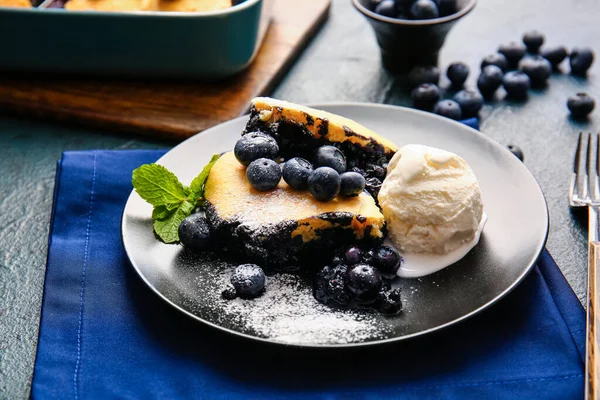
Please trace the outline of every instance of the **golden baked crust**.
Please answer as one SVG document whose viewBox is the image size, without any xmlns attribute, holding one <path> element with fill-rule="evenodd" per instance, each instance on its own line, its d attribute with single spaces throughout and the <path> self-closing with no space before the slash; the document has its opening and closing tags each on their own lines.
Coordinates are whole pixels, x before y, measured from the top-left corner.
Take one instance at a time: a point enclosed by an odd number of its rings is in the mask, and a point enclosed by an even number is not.
<svg viewBox="0 0 600 400">
<path fill-rule="evenodd" d="M 231 0 L 69 0 L 64 7 L 69 10 L 85 10 L 108 11 L 118 12 L 119 11 L 155 11 L 178 12 L 204 12 L 220 10 L 228 8 L 232 6 Z M 0 0 L 1 1 L 18 1 L 16 0 Z"/>
<path fill-rule="evenodd" d="M 203 12 L 216 11 L 226 9 L 232 6 L 231 0 L 159 0 L 159 11 L 180 12 Z"/>
<path fill-rule="evenodd" d="M 32 7 L 31 3 L 27 0 L 0 0 L 0 7 L 22 8 L 32 8 Z"/>
</svg>

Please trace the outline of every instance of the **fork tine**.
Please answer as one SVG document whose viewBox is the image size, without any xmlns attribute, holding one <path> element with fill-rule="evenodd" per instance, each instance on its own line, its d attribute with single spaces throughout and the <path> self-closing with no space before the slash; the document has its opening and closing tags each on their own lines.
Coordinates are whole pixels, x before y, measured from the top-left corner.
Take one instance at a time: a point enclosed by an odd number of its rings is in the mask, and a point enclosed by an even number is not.
<svg viewBox="0 0 600 400">
<path fill-rule="evenodd" d="M 595 140 L 596 144 L 595 151 L 593 151 L 596 155 L 596 164 L 592 166 L 592 161 L 590 157 L 589 161 L 590 167 L 591 172 L 588 172 L 591 185 L 590 189 L 592 198 L 595 203 L 600 199 L 600 193 L 598 169 L 598 162 L 599 164 L 598 156 L 600 153 L 600 143 L 599 138 L 597 134 L 590 134 L 590 138 L 594 137 L 597 139 Z M 593 144 L 593 139 L 590 139 L 592 142 Z"/>
<path fill-rule="evenodd" d="M 574 162 L 573 171 L 575 174 L 579 174 L 580 157 L 583 139 L 583 132 L 580 132 L 578 140 L 578 144 L 576 149 Z"/>
<path fill-rule="evenodd" d="M 593 140 L 593 136 L 591 133 L 588 135 L 587 146 L 586 169 L 586 175 L 591 176 L 595 175 L 594 166 L 593 168 L 592 161 L 592 156 L 594 143 Z"/>
</svg>

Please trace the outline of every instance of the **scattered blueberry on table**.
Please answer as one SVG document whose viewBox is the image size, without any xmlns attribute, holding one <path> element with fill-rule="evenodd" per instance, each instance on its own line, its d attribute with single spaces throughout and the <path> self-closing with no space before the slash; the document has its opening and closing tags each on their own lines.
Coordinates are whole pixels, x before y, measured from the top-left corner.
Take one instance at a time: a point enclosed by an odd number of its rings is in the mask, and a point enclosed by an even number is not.
<svg viewBox="0 0 600 400">
<path fill-rule="evenodd" d="M 326 166 L 322 167 L 316 168 L 309 177 L 308 182 L 309 189 L 315 199 L 319 201 L 324 201 L 324 202 L 332 200 L 337 196 L 340 191 L 341 185 L 340 175 L 335 169 Z"/>
<path fill-rule="evenodd" d="M 590 96 L 586 93 L 581 92 L 573 96 L 568 98 L 567 106 L 571 113 L 572 117 L 580 119 L 585 118 L 590 114 L 595 107 L 595 100 Z"/>
<path fill-rule="evenodd" d="M 468 66 L 463 62 L 454 62 L 449 65 L 446 75 L 452 84 L 455 88 L 459 88 L 463 86 L 469 74 L 470 70 Z"/>
<path fill-rule="evenodd" d="M 572 74 L 584 76 L 593 63 L 595 57 L 594 53 L 591 49 L 587 48 L 574 48 L 571 52 L 569 56 L 569 60 Z"/>
<path fill-rule="evenodd" d="M 503 81 L 503 86 L 509 97 L 517 99 L 522 99 L 526 97 L 531 86 L 531 82 L 528 75 L 521 71 L 510 71 L 504 76 Z"/>
<path fill-rule="evenodd" d="M 246 170 L 246 177 L 253 188 L 260 191 L 266 191 L 274 189 L 280 182 L 282 175 L 281 167 L 273 160 L 265 158 L 260 158 L 250 163 Z"/>
<path fill-rule="evenodd" d="M 540 56 L 536 56 L 524 58 L 519 64 L 519 70 L 526 74 L 531 80 L 531 85 L 535 87 L 539 87 L 545 85 L 552 72 L 552 66 L 550 62 L 546 59 Z"/>
<path fill-rule="evenodd" d="M 452 100 L 440 100 L 435 106 L 433 112 L 436 114 L 455 120 L 460 120 L 462 117 L 462 113 L 460 105 L 456 101 Z"/>
<path fill-rule="evenodd" d="M 231 284 L 234 288 L 236 292 L 236 295 L 242 298 L 255 298 L 264 292 L 266 280 L 264 272 L 258 265 L 252 264 L 242 264 L 235 269 L 230 279 Z M 227 294 L 223 293 L 223 297 Z"/>
<path fill-rule="evenodd" d="M 567 49 L 563 46 L 554 46 L 556 47 L 544 48 L 542 49 L 541 54 L 542 57 L 549 61 L 553 68 L 556 69 L 560 63 L 564 61 L 568 57 L 568 53 Z"/>
<path fill-rule="evenodd" d="M 461 118 L 467 118 L 474 117 L 478 114 L 481 109 L 483 105 L 483 96 L 476 91 L 472 90 L 461 90 L 452 98 L 459 105 L 462 112 Z"/>
<path fill-rule="evenodd" d="M 536 30 L 527 31 L 523 36 L 522 40 L 526 47 L 528 52 L 535 54 L 539 53 L 539 50 L 543 44 L 545 39 L 544 34 Z"/>
<path fill-rule="evenodd" d="M 503 77 L 504 75 L 502 71 L 498 66 L 494 65 L 487 65 L 482 71 L 479 77 L 477 82 L 477 86 L 481 94 L 486 98 L 491 98 L 502 83 Z"/>
<path fill-rule="evenodd" d="M 508 62 L 510 68 L 515 68 L 518 64 L 520 60 L 524 57 L 526 50 L 524 45 L 515 41 L 513 41 L 506 44 L 502 45 L 498 48 L 498 52 L 504 55 Z"/>
<path fill-rule="evenodd" d="M 483 70 L 486 66 L 491 65 L 493 65 L 498 66 L 504 73 L 508 68 L 508 61 L 504 55 L 500 53 L 494 53 L 487 56 L 482 60 L 481 65 L 481 70 Z"/>
<path fill-rule="evenodd" d="M 437 85 L 439 83 L 440 75 L 440 69 L 436 66 L 419 66 L 414 68 L 409 72 L 408 77 L 408 81 L 411 87 L 415 87 L 421 84 L 426 83 L 432 83 Z"/>
<path fill-rule="evenodd" d="M 508 145 L 507 146 L 508 150 L 514 155 L 521 161 L 525 160 L 524 159 L 524 156 L 522 151 L 519 147 L 515 145 L 510 144 Z"/>
<path fill-rule="evenodd" d="M 411 97 L 413 102 L 413 106 L 418 109 L 422 110 L 431 111 L 435 105 L 441 98 L 442 94 L 440 88 L 436 85 L 432 83 L 423 83 L 414 89 L 411 93 Z"/>
</svg>

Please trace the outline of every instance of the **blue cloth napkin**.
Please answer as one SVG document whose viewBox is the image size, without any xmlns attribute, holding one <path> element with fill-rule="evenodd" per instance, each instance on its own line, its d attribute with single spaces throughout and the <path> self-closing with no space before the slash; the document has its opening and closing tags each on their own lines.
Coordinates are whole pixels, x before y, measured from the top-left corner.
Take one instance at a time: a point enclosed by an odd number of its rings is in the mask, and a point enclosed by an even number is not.
<svg viewBox="0 0 600 400">
<path fill-rule="evenodd" d="M 123 208 L 131 189 L 131 171 L 142 164 L 153 162 L 165 152 L 159 151 L 90 151 L 65 153 L 58 166 L 39 340 L 32 390 L 33 399 L 110 399 L 114 398 L 165 399 L 197 398 L 202 399 L 424 399 L 578 399 L 583 397 L 585 315 L 582 307 L 549 254 L 544 252 L 536 268 L 512 293 L 485 312 L 445 330 L 404 342 L 367 348 L 334 350 L 310 350 L 265 344 L 231 336 L 192 320 L 173 309 L 147 288 L 129 264 L 121 243 L 120 222 Z"/>
</svg>

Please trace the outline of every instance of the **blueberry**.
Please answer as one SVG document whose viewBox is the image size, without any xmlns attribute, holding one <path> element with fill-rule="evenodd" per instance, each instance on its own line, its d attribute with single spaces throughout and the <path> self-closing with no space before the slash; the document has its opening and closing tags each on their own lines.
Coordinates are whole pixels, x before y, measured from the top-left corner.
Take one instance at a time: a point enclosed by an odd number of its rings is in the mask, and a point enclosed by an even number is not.
<svg viewBox="0 0 600 400">
<path fill-rule="evenodd" d="M 436 103 L 440 100 L 441 96 L 441 92 L 440 88 L 436 85 L 432 83 L 422 83 L 412 91 L 411 96 L 413 102 L 413 106 L 418 109 L 430 111 Z"/>
<path fill-rule="evenodd" d="M 584 118 L 591 113 L 595 106 L 595 100 L 590 96 L 586 93 L 577 93 L 575 96 L 569 97 L 567 102 L 567 106 L 571 113 L 572 117 L 577 118 Z"/>
<path fill-rule="evenodd" d="M 309 177 L 308 182 L 309 189 L 315 199 L 319 201 L 329 201 L 334 199 L 340 191 L 341 182 L 340 181 L 340 176 L 337 171 L 329 167 L 319 167 L 313 171 Z"/>
<path fill-rule="evenodd" d="M 335 169 L 339 173 L 345 172 L 347 167 L 345 155 L 337 148 L 333 146 L 323 146 L 317 149 L 314 162 L 316 167 L 322 167 L 326 166 Z"/>
<path fill-rule="evenodd" d="M 507 144 L 507 149 L 521 161 L 523 161 L 524 160 L 524 156 L 522 151 L 519 147 L 515 145 L 509 144 L 508 146 Z"/>
<path fill-rule="evenodd" d="M 225 289 L 221 292 L 222 297 L 228 300 L 231 300 L 236 298 L 237 296 L 237 292 L 234 286 L 230 283 L 228 283 Z"/>
<path fill-rule="evenodd" d="M 442 100 L 435 105 L 433 112 L 436 114 L 455 120 L 461 119 L 462 112 L 459 104 L 452 100 Z"/>
<path fill-rule="evenodd" d="M 481 94 L 475 91 L 471 90 L 460 90 L 453 98 L 453 100 L 458 103 L 462 112 L 461 118 L 468 118 L 473 117 L 477 115 L 481 109 L 483 105 L 483 98 Z"/>
<path fill-rule="evenodd" d="M 394 0 L 382 0 L 375 8 L 375 13 L 379 14 L 380 15 L 392 18 L 396 18 L 397 12 L 396 6 Z"/>
<path fill-rule="evenodd" d="M 234 152 L 235 156 L 240 163 L 247 166 L 253 161 L 262 158 L 274 159 L 280 151 L 277 143 L 274 138 L 264 133 L 258 132 L 250 132 L 241 137 L 237 142 L 234 148 Z"/>
<path fill-rule="evenodd" d="M 366 183 L 365 187 L 373 197 L 377 198 L 377 197 L 382 185 L 382 181 L 377 178 L 373 177 L 371 177 L 366 179 Z"/>
<path fill-rule="evenodd" d="M 369 9 L 373 10 L 373 12 L 376 8 L 383 0 L 369 0 L 369 4 L 368 5 Z"/>
<path fill-rule="evenodd" d="M 478 79 L 477 84 L 479 90 L 482 95 L 486 98 L 492 97 L 493 95 L 501 84 L 503 79 L 503 74 L 501 69 L 497 66 L 493 65 L 489 65 L 484 68 L 481 73 Z"/>
<path fill-rule="evenodd" d="M 207 219 L 200 214 L 193 214 L 185 219 L 179 224 L 178 231 L 179 239 L 184 247 L 194 250 L 203 250 L 210 244 L 211 234 L 210 226 Z"/>
<path fill-rule="evenodd" d="M 583 76 L 592 65 L 594 60 L 594 53 L 591 49 L 587 48 L 576 48 L 571 51 L 569 62 L 570 61 L 571 73 Z"/>
<path fill-rule="evenodd" d="M 499 53 L 495 53 L 489 55 L 482 60 L 481 65 L 481 70 L 483 70 L 486 66 L 490 65 L 494 65 L 498 66 L 504 73 L 508 68 L 508 62 L 506 58 L 503 54 Z"/>
<path fill-rule="evenodd" d="M 438 18 L 439 16 L 439 11 L 438 7 L 434 1 L 430 0 L 416 0 L 413 4 L 410 9 L 410 15 L 412 19 L 417 20 L 424 20 Z"/>
<path fill-rule="evenodd" d="M 313 170 L 312 164 L 303 158 L 297 157 L 290 159 L 283 164 L 282 173 L 283 178 L 288 185 L 294 189 L 299 190 L 306 190 L 308 187 L 308 178 Z"/>
<path fill-rule="evenodd" d="M 441 17 L 442 16 L 447 16 L 453 14 L 457 12 L 457 0 L 440 0 L 437 2 Z"/>
<path fill-rule="evenodd" d="M 313 290 L 314 297 L 319 301 L 326 304 L 334 303 L 336 305 L 343 306 L 347 306 L 351 299 L 346 289 L 346 280 L 347 266 L 343 265 L 338 265 L 334 267 L 326 266 L 317 273 Z"/>
<path fill-rule="evenodd" d="M 251 298 L 256 297 L 264 291 L 266 279 L 263 270 L 258 266 L 254 264 L 242 264 L 235 269 L 230 279 L 231 283 L 234 287 L 238 296 L 244 298 Z"/>
<path fill-rule="evenodd" d="M 395 289 L 386 290 L 381 292 L 377 303 L 377 307 L 380 312 L 384 314 L 397 314 L 402 310 L 402 306 L 400 289 L 394 288 Z"/>
<path fill-rule="evenodd" d="M 536 30 L 531 30 L 524 34 L 522 39 L 527 49 L 530 53 L 537 54 L 541 46 L 543 45 L 545 37 L 542 33 Z"/>
<path fill-rule="evenodd" d="M 275 188 L 280 182 L 282 174 L 280 166 L 275 161 L 265 158 L 261 158 L 249 163 L 251 164 L 247 167 L 246 174 L 247 178 L 252 187 L 260 191 L 267 191 Z"/>
<path fill-rule="evenodd" d="M 548 60 L 554 69 L 566 58 L 568 54 L 567 49 L 563 46 L 559 46 L 555 47 L 542 49 L 541 56 Z"/>
<path fill-rule="evenodd" d="M 377 268 L 383 275 L 391 278 L 396 276 L 396 274 L 402 262 L 402 258 L 396 249 L 388 246 L 381 246 L 374 251 L 374 264 Z"/>
<path fill-rule="evenodd" d="M 361 174 L 354 172 L 347 172 L 340 174 L 340 196 L 351 197 L 357 196 L 364 190 L 366 183 L 365 178 Z"/>
<path fill-rule="evenodd" d="M 533 56 L 535 57 L 526 58 L 522 60 L 519 64 L 519 69 L 529 77 L 531 81 L 531 85 L 537 87 L 545 85 L 552 72 L 552 66 L 549 61 L 544 58 L 540 56 Z"/>
<path fill-rule="evenodd" d="M 462 87 L 466 80 L 469 74 L 469 67 L 465 63 L 461 62 L 455 62 L 450 64 L 448 68 L 446 73 L 448 78 L 451 82 L 454 87 Z"/>
<path fill-rule="evenodd" d="M 514 98 L 523 98 L 527 96 L 531 84 L 529 76 L 524 73 L 520 71 L 511 71 L 506 74 L 503 79 L 503 86 L 506 91 L 508 96 Z"/>
<path fill-rule="evenodd" d="M 382 278 L 379 272 L 372 266 L 365 264 L 358 264 L 348 268 L 346 275 L 346 288 L 351 293 L 360 301 L 370 301 L 376 298 L 382 286 Z"/>
<path fill-rule="evenodd" d="M 362 262 L 366 264 L 371 264 L 374 262 L 375 254 L 373 250 L 369 250 L 365 252 L 363 252 L 362 257 Z"/>
<path fill-rule="evenodd" d="M 432 83 L 437 85 L 439 83 L 440 75 L 440 71 L 438 67 L 434 66 L 419 66 L 414 68 L 409 72 L 408 77 L 408 81 L 411 87 L 416 87 L 421 84 L 426 83 Z"/>
<path fill-rule="evenodd" d="M 344 252 L 344 260 L 346 264 L 347 265 L 351 266 L 359 263 L 362 261 L 362 257 L 363 253 L 361 249 L 355 246 L 353 246 L 349 248 Z"/>
<path fill-rule="evenodd" d="M 518 64 L 518 63 L 523 57 L 525 55 L 526 49 L 524 45 L 520 43 L 514 41 L 507 44 L 501 45 L 498 50 L 498 52 L 503 54 L 506 58 L 508 62 L 509 67 L 515 68 Z"/>
</svg>

